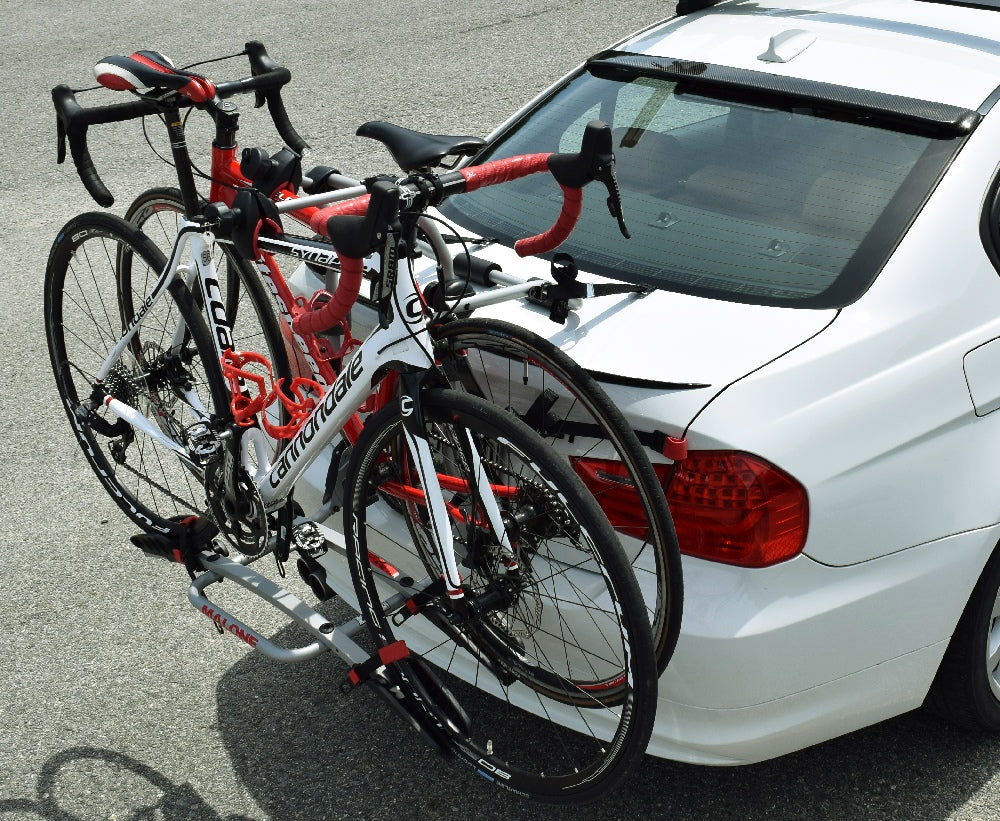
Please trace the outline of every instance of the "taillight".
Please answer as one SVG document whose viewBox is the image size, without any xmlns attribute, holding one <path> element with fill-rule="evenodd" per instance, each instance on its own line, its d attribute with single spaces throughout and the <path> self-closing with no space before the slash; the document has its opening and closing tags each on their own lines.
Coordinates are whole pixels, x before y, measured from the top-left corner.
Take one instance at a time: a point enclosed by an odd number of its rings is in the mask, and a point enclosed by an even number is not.
<svg viewBox="0 0 1000 821">
<path fill-rule="evenodd" d="M 747 567 L 764 567 L 790 558 L 802 551 L 808 528 L 808 499 L 804 488 L 792 477 L 758 457 L 736 451 L 689 451 L 687 458 L 679 463 L 666 492 L 682 551 L 691 555 Z"/>
<path fill-rule="evenodd" d="M 571 463 L 593 496 L 597 499 L 609 521 L 614 528 L 630 536 L 644 540 L 648 537 L 648 524 L 636 490 L 621 461 L 579 457 L 571 457 Z M 673 465 L 658 464 L 653 466 L 662 487 L 667 482 Z"/>
<path fill-rule="evenodd" d="M 808 528 L 808 499 L 804 488 L 792 477 L 759 457 L 737 451 L 689 451 L 685 459 L 675 464 L 653 466 L 666 492 L 682 552 L 710 560 L 748 567 L 764 567 L 786 560 L 802 552 Z M 579 457 L 573 460 L 574 467 L 602 506 L 612 526 L 629 535 L 644 539 L 648 531 L 638 496 L 620 462 Z"/>
</svg>

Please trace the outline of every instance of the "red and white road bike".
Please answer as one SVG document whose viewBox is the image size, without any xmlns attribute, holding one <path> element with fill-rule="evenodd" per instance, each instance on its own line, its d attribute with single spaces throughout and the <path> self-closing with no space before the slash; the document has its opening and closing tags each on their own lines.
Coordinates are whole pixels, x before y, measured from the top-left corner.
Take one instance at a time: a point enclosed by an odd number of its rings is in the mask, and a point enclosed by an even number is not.
<svg viewBox="0 0 1000 821">
<path fill-rule="evenodd" d="M 574 471 L 527 423 L 472 393 L 453 390 L 437 358 L 424 295 L 399 261 L 415 253 L 421 215 L 447 196 L 549 169 L 565 188 L 568 204 L 553 231 L 530 241 L 539 253 L 571 231 L 580 188 L 612 163 L 606 126 L 593 123 L 578 154 L 538 155 L 372 183 L 365 197 L 315 211 L 309 224 L 330 241 L 286 235 L 270 192 L 244 187 L 227 203 L 203 207 L 196 192 L 179 109 L 192 104 L 224 119 L 234 93 L 280 89 L 281 78 L 268 71 L 227 85 L 178 69 L 153 51 L 102 60 L 97 70 L 103 85 L 136 93 L 136 102 L 83 109 L 67 87 L 54 90 L 59 120 L 88 191 L 108 199 L 85 146 L 88 125 L 155 114 L 168 130 L 184 211 L 168 258 L 134 225 L 105 213 L 81 214 L 59 231 L 44 277 L 46 330 L 57 387 L 78 441 L 92 467 L 121 508 L 144 530 L 134 541 L 143 551 L 184 562 L 192 577 L 188 597 L 214 622 L 278 661 L 297 661 L 333 650 L 350 664 L 349 681 L 370 684 L 438 749 L 455 753 L 484 776 L 513 791 L 554 802 L 592 800 L 616 782 L 643 754 L 655 712 L 657 670 L 647 611 L 630 563 L 605 515 Z M 270 360 L 236 348 L 227 306 L 235 297 L 214 263 L 220 241 L 244 259 L 334 253 L 339 261 L 339 284 L 325 305 L 298 306 L 291 327 L 304 335 L 343 324 L 364 280 L 364 258 L 378 254 L 373 299 L 379 321 L 366 339 L 338 350 L 339 372 L 333 382 L 275 376 Z M 372 655 L 359 649 L 355 622 L 339 627 L 251 566 L 269 553 L 283 564 L 294 550 L 307 568 L 347 559 L 361 613 L 376 646 Z M 314 637 L 303 647 L 282 648 L 207 598 L 207 588 L 227 577 L 284 612 Z M 326 470 L 328 492 L 343 508 L 343 541 L 330 543 L 294 502 L 293 490 L 314 463 Z M 400 154 L 414 148 L 412 133 L 388 128 L 380 137 Z M 338 438 L 345 443 L 331 461 L 328 445 Z"/>
</svg>

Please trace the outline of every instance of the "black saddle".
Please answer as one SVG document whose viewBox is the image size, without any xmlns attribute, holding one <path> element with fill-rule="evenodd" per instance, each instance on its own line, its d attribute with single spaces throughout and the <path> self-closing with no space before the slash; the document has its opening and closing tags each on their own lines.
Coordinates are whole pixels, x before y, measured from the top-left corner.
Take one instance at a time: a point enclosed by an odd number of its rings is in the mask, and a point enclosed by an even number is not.
<svg viewBox="0 0 1000 821">
<path fill-rule="evenodd" d="M 471 156 L 479 151 L 486 142 L 479 137 L 435 135 L 415 131 L 383 121 L 371 121 L 361 125 L 356 132 L 358 136 L 369 137 L 380 141 L 389 151 L 402 170 L 409 172 L 431 168 L 441 163 L 444 158 L 451 157 Z"/>
</svg>

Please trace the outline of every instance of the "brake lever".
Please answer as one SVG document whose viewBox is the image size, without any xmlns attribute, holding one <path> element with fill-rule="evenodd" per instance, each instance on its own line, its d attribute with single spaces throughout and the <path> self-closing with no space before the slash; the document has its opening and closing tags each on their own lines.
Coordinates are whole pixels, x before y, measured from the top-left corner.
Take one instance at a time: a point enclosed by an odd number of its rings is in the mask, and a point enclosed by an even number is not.
<svg viewBox="0 0 1000 821">
<path fill-rule="evenodd" d="M 612 216 L 617 220 L 620 231 L 624 238 L 628 239 L 632 238 L 625 222 L 621 195 L 615 170 L 615 163 L 614 154 L 600 156 L 593 172 L 593 179 L 604 184 L 608 192 L 607 206 Z"/>
<path fill-rule="evenodd" d="M 66 155 L 66 129 L 62 117 L 57 114 L 57 119 L 56 123 L 57 129 L 57 163 L 61 164 L 65 161 Z"/>
</svg>

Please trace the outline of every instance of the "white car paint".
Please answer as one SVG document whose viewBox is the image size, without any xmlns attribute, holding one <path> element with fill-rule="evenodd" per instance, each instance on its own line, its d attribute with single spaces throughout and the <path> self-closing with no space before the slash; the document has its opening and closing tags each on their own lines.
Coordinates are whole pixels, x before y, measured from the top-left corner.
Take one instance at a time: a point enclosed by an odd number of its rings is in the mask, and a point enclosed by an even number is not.
<svg viewBox="0 0 1000 821">
<path fill-rule="evenodd" d="M 522 303 L 493 306 L 482 313 L 512 319 L 552 339 L 589 370 L 689 387 L 607 387 L 636 427 L 685 434 L 691 449 L 732 448 L 760 455 L 797 478 L 809 492 L 810 519 L 806 549 L 794 559 L 763 569 L 747 569 L 684 557 L 685 612 L 677 651 L 661 680 L 657 722 L 649 750 L 654 755 L 707 764 L 749 763 L 779 756 L 916 708 L 923 701 L 973 586 L 1000 538 L 1000 413 L 1000 276 L 984 249 L 979 222 L 1000 157 L 1000 112 L 993 112 L 978 126 L 863 298 L 838 310 L 773 308 L 667 293 L 590 300 L 561 327 L 550 322 L 543 310 Z M 1000 84 L 1000 13 L 904 0 L 732 3 L 668 21 L 618 45 L 621 50 L 789 76 L 978 109 Z M 762 60 L 773 38 L 789 30 L 806 30 L 816 37 L 786 63 Z M 544 275 L 548 263 L 517 260 L 509 249 L 494 246 L 479 254 L 527 276 Z"/>
</svg>

